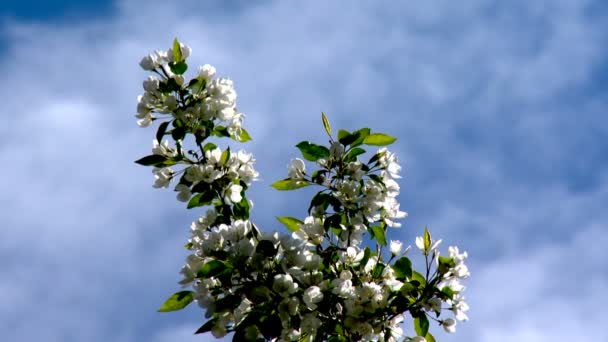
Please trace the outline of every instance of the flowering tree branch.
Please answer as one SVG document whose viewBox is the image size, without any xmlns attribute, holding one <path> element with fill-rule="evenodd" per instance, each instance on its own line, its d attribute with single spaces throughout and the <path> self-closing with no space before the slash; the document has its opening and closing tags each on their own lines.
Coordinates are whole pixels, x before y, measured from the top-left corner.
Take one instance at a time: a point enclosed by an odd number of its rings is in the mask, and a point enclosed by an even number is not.
<svg viewBox="0 0 608 342">
<path fill-rule="evenodd" d="M 176 40 L 169 51 L 155 51 L 142 59 L 139 66 L 154 74 L 143 81 L 144 94 L 138 98 L 137 115 L 139 125 L 145 127 L 160 120 L 153 145 L 152 154 L 137 160 L 139 164 L 153 167 L 154 188 L 167 188 L 173 181 L 178 201 L 187 202 L 187 208 L 207 207 L 206 213 L 191 225 L 191 236 L 185 247 L 191 252 L 182 270 L 181 286 L 192 288 L 174 293 L 160 308 L 162 312 L 180 310 L 195 300 L 204 310 L 207 320 L 195 333 L 211 332 L 218 339 L 233 331 L 235 341 L 357 341 L 362 340 L 431 342 L 435 340 L 429 329 L 430 321 L 435 321 L 449 332 L 455 332 L 456 322 L 466 320 L 468 307 L 461 294 L 465 287 L 459 282 L 470 275 L 464 261 L 468 255 L 451 246 L 446 257 L 438 249 L 441 240 L 434 241 L 428 229 L 415 242 L 425 259 L 425 268 L 421 273 L 415 270 L 401 241 L 387 240 L 389 229 L 401 227 L 399 220 L 406 217 L 397 200 L 400 188 L 397 182 L 401 168 L 395 155 L 384 146 L 392 144 L 397 138 L 365 128 L 351 132 L 341 129 L 334 135 L 327 117 L 322 113 L 322 122 L 329 139 L 327 146 L 305 141 L 296 145 L 303 157 L 292 160 L 286 178 L 271 184 L 277 190 L 293 190 L 314 185 L 320 190 L 312 197 L 306 218 L 276 217 L 291 233 L 261 232 L 248 216 L 253 204 L 246 196 L 247 189 L 258 176 L 251 153 L 219 147 L 210 140 L 225 137 L 243 143 L 252 138 L 242 126 L 244 116 L 238 109 L 232 80 L 216 77 L 216 69 L 209 65 L 199 67 L 197 76 L 187 81 L 184 76 L 192 49 Z M 401 324 L 408 314 L 413 318 L 415 331 L 405 334 Z M 365 163 L 362 158 L 369 147 L 378 148 Z M 315 169 L 307 172 L 306 160 Z M 450 311 L 453 317 L 444 317 Z"/>
</svg>

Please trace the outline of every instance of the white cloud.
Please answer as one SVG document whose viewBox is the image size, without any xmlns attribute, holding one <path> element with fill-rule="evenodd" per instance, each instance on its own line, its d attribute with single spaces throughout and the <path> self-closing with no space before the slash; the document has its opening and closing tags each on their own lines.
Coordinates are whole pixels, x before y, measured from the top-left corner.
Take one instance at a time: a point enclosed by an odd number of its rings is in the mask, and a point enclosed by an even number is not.
<svg viewBox="0 0 608 342">
<path fill-rule="evenodd" d="M 606 188 L 573 195 L 564 176 L 552 176 L 554 169 L 564 167 L 577 151 L 598 147 L 585 139 L 592 128 L 601 133 L 600 111 L 605 105 L 596 99 L 581 103 L 577 122 L 571 108 L 562 104 L 560 95 L 589 81 L 596 64 L 606 53 L 599 41 L 600 24 L 585 17 L 587 2 L 549 1 L 490 6 L 481 2 L 392 5 L 311 2 L 296 4 L 270 2 L 231 11 L 197 10 L 198 1 L 176 7 L 175 3 L 130 1 L 118 3 L 116 17 L 58 24 L 12 22 L 5 26 L 10 45 L 0 64 L 4 73 L 0 156 L 4 162 L 1 201 L 0 256 L 7 260 L 0 283 L 0 300 L 11 305 L 0 307 L 0 322 L 8 322 L 2 340 L 17 341 L 150 340 L 190 339 L 193 327 L 181 325 L 197 315 L 156 316 L 155 308 L 173 288 L 184 251 L 179 251 L 194 213 L 185 211 L 170 192 L 152 190 L 149 171 L 131 162 L 148 151 L 153 132 L 136 128 L 132 115 L 143 74 L 137 67 L 140 56 L 151 49 L 167 47 L 175 35 L 194 47 L 194 64 L 213 63 L 221 74 L 235 78 L 247 125 L 256 140 L 246 148 L 255 151 L 264 182 L 253 188 L 256 216 L 267 229 L 274 228 L 271 209 L 296 210 L 307 200 L 295 194 L 269 193 L 268 184 L 286 173 L 284 167 L 297 152 L 291 146 L 304 139 L 324 140 L 318 112 L 327 111 L 334 126 L 354 129 L 365 125 L 400 137 L 396 149 L 405 161 L 403 208 L 411 213 L 402 234 L 413 237 L 424 223 L 430 223 L 436 234 L 472 247 L 473 278 L 468 296 L 473 304 L 471 319 L 452 340 L 498 341 L 509 336 L 525 341 L 558 340 L 564 336 L 604 337 L 584 320 L 598 325 L 604 315 L 590 315 L 607 285 L 606 274 L 593 275 L 597 250 L 584 242 L 604 238 L 606 217 L 597 215 L 606 199 Z M 492 302 L 497 284 L 501 287 L 518 274 L 528 280 L 504 303 Z M 567 255 L 569 269 L 587 281 L 584 290 L 559 267 L 561 254 Z M 286 145 L 270 152 L 265 146 Z"/>
</svg>

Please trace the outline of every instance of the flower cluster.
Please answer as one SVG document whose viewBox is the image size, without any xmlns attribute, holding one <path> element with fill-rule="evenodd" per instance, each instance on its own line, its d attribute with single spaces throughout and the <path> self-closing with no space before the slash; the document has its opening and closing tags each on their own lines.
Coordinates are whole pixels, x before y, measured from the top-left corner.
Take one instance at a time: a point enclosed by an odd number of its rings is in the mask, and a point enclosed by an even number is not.
<svg viewBox="0 0 608 342">
<path fill-rule="evenodd" d="M 395 155 L 385 147 L 395 141 L 393 137 L 365 128 L 351 132 L 340 130 L 335 139 L 324 113 L 322 119 L 330 141 L 328 147 L 304 141 L 297 145 L 303 159 L 295 158 L 288 167 L 288 177 L 272 184 L 276 190 L 292 190 L 314 185 L 320 189 L 311 200 L 307 216 L 302 220 L 292 217 L 277 217 L 291 233 L 262 232 L 249 218 L 252 202 L 246 198 L 246 190 L 257 177 L 253 156 L 245 151 L 231 152 L 229 147 L 222 149 L 208 140 L 212 137 L 228 137 L 241 142 L 251 139 L 242 125 L 244 116 L 236 108 L 236 94 L 231 80 L 215 78 L 216 69 L 208 65 L 201 67 L 196 77 L 186 83 L 184 75 L 191 49 L 176 40 L 169 51 L 156 51 L 143 58 L 140 65 L 158 76 L 146 79 L 138 107 L 138 125 L 145 127 L 159 118 L 166 120 L 159 125 L 151 154 L 137 161 L 141 165 L 153 166 L 154 188 L 168 187 L 175 178 L 178 201 L 188 202 L 188 208 L 206 207 L 206 213 L 191 224 L 191 236 L 185 247 L 191 252 L 182 270 L 181 284 L 193 289 L 176 292 L 164 303 L 160 311 L 178 310 L 195 301 L 204 309 L 208 320 L 196 333 L 210 332 L 218 338 L 233 332 L 235 340 L 312 341 L 398 340 L 435 341 L 429 330 L 429 320 L 434 320 L 448 332 L 455 332 L 456 322 L 466 320 L 468 307 L 461 294 L 464 288 L 460 281 L 470 276 L 464 261 L 468 255 L 451 246 L 446 257 L 439 254 L 439 241 L 433 241 L 427 228 L 415 241 L 426 260 L 424 272 L 415 272 L 401 241 L 387 240 L 388 229 L 401 227 L 399 220 L 406 217 L 397 200 L 400 188 L 397 182 L 401 168 Z M 410 338 L 401 324 L 408 314 L 414 319 L 415 336 Z M 360 158 L 367 152 L 363 146 L 379 147 L 366 163 Z M 198 150 L 185 148 L 185 137 L 192 137 Z M 313 163 L 315 170 L 309 173 L 306 161 Z M 451 312 L 454 318 L 443 318 L 444 312 Z M 162 139 L 166 136 L 172 137 L 174 144 Z"/>
</svg>

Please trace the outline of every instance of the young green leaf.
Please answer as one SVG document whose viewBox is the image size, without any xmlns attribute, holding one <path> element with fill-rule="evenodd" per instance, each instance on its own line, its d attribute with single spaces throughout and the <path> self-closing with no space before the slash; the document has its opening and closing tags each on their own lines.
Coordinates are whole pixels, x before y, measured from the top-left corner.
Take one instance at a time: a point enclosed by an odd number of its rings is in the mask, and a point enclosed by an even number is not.
<svg viewBox="0 0 608 342">
<path fill-rule="evenodd" d="M 324 126 L 325 129 L 329 137 L 331 138 L 331 128 L 328 120 L 324 112 L 322 112 L 322 119 Z"/>
<path fill-rule="evenodd" d="M 180 43 L 177 38 L 175 38 L 173 44 L 173 56 L 175 61 L 178 62 L 182 61 L 182 55 Z"/>
<path fill-rule="evenodd" d="M 222 165 L 226 165 L 230 158 L 230 148 L 228 147 L 227 149 L 222 152 L 220 159 L 220 164 Z"/>
<path fill-rule="evenodd" d="M 193 301 L 195 293 L 192 291 L 181 291 L 175 293 L 164 302 L 158 311 L 161 312 L 167 312 L 181 310 Z"/>
<path fill-rule="evenodd" d="M 397 140 L 396 138 L 386 134 L 380 133 L 372 133 L 365 137 L 362 143 L 368 145 L 383 146 L 391 144 Z"/>
<path fill-rule="evenodd" d="M 428 227 L 425 227 L 424 235 L 423 236 L 423 240 L 424 250 L 427 251 L 429 250 L 431 246 L 432 240 Z M 426 255 L 426 252 L 425 253 Z"/>
<path fill-rule="evenodd" d="M 180 62 L 170 63 L 169 64 L 170 70 L 175 74 L 180 75 L 184 74 L 187 70 L 188 69 L 188 65 L 183 61 L 178 61 Z"/>
<path fill-rule="evenodd" d="M 227 267 L 225 263 L 219 260 L 214 259 L 207 262 L 197 273 L 197 277 L 200 278 L 206 278 L 215 276 L 219 274 L 224 271 Z"/>
<path fill-rule="evenodd" d="M 212 143 L 208 143 L 203 147 L 203 151 L 206 152 L 212 150 L 213 150 L 218 147 L 214 144 Z"/>
<path fill-rule="evenodd" d="M 344 138 L 349 135 L 350 135 L 350 132 L 347 131 L 343 129 L 340 129 L 338 132 L 338 138 L 339 140 Z"/>
<path fill-rule="evenodd" d="M 352 150 L 348 152 L 344 158 L 344 162 L 348 163 L 351 162 L 355 161 L 358 155 L 360 155 L 366 152 L 364 149 L 360 148 L 356 147 L 358 148 L 353 148 Z"/>
<path fill-rule="evenodd" d="M 285 225 L 291 232 L 295 232 L 299 230 L 301 224 L 302 226 L 303 222 L 295 218 L 291 217 L 280 217 L 276 216 L 277 220 Z"/>
<path fill-rule="evenodd" d="M 360 145 L 363 144 L 364 139 L 370 134 L 370 129 L 368 128 L 362 128 L 355 132 L 356 133 L 358 134 L 358 138 L 350 144 L 352 148 Z"/>
<path fill-rule="evenodd" d="M 380 226 L 372 226 L 371 229 L 375 238 L 381 245 L 386 246 L 387 244 L 385 233 L 384 229 Z"/>
<path fill-rule="evenodd" d="M 159 144 L 162 142 L 162 139 L 165 134 L 167 128 L 170 122 L 168 121 L 167 121 L 160 124 L 156 134 L 156 138 Z"/>
<path fill-rule="evenodd" d="M 241 132 L 238 138 L 238 141 L 243 142 L 251 141 L 252 139 L 248 131 L 243 128 L 241 128 Z"/>
<path fill-rule="evenodd" d="M 275 256 L 277 251 L 272 241 L 268 240 L 263 240 L 258 243 L 258 244 L 256 248 L 256 253 L 261 255 L 265 257 L 273 257 Z"/>
<path fill-rule="evenodd" d="M 280 180 L 272 184 L 272 187 L 276 189 L 281 191 L 288 190 L 293 190 L 308 186 L 314 184 L 307 181 L 302 180 L 298 181 L 296 181 L 290 178 L 285 178 L 287 179 Z"/>
<path fill-rule="evenodd" d="M 359 139 L 360 135 L 360 133 L 358 132 L 354 132 L 354 133 L 346 135 L 341 138 L 339 138 L 339 142 L 345 146 L 347 146 Z"/>
<path fill-rule="evenodd" d="M 142 158 L 134 162 L 136 163 L 145 166 L 157 166 L 162 164 L 167 161 L 167 157 L 160 155 L 149 155 L 147 156 Z"/>
<path fill-rule="evenodd" d="M 414 321 L 414 326 L 415 330 L 418 335 L 419 336 L 424 337 L 427 335 L 429 327 L 429 322 L 427 316 L 426 318 L 426 314 L 422 313 L 421 316 L 415 318 Z"/>
<path fill-rule="evenodd" d="M 402 257 L 396 261 L 393 266 L 393 267 L 395 274 L 395 278 L 399 280 L 404 280 L 407 278 L 411 278 L 413 273 L 411 260 L 406 257 Z"/>
<path fill-rule="evenodd" d="M 208 321 L 199 328 L 194 334 L 200 334 L 208 332 L 212 330 L 216 323 L 218 319 L 219 318 L 214 318 Z"/>
<path fill-rule="evenodd" d="M 302 153 L 304 159 L 311 161 L 316 161 L 322 158 L 328 158 L 330 155 L 330 151 L 324 146 L 314 144 L 307 141 L 303 141 L 296 145 Z"/>
<path fill-rule="evenodd" d="M 189 209 L 202 206 L 211 204 L 211 203 L 215 197 L 215 192 L 211 190 L 194 195 L 187 204 L 187 208 Z"/>
<path fill-rule="evenodd" d="M 436 341 L 433 335 L 429 332 L 425 335 L 425 340 L 428 342 L 436 342 Z"/>
</svg>

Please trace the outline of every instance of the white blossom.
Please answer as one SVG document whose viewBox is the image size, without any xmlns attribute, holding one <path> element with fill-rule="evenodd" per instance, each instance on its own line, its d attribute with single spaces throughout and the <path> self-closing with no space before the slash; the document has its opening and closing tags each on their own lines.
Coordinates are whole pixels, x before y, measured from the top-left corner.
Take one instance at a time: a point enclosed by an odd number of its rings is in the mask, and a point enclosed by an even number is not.
<svg viewBox="0 0 608 342">
<path fill-rule="evenodd" d="M 173 176 L 174 172 L 168 167 L 165 168 L 154 168 L 153 171 L 154 176 L 155 180 L 153 187 L 158 188 L 167 188 Z"/>
<path fill-rule="evenodd" d="M 391 240 L 390 243 L 390 251 L 393 256 L 397 256 L 401 251 L 402 247 L 402 242 L 397 240 Z"/>
<path fill-rule="evenodd" d="M 304 178 L 305 172 L 305 164 L 303 160 L 298 158 L 296 158 L 291 161 L 291 163 L 288 168 L 288 177 L 294 180 L 300 180 Z"/>
<path fill-rule="evenodd" d="M 320 302 L 323 298 L 323 294 L 318 286 L 311 286 L 305 290 L 302 299 L 307 306 L 310 310 L 314 310 L 318 307 L 317 306 L 316 304 Z"/>
<path fill-rule="evenodd" d="M 448 319 L 443 320 L 441 324 L 445 331 L 449 333 L 455 333 L 456 329 L 456 324 L 457 324 L 455 320 L 451 318 L 446 318 Z"/>
<path fill-rule="evenodd" d="M 216 68 L 208 64 L 206 64 L 202 66 L 199 66 L 198 71 L 198 76 L 207 82 L 209 82 L 215 76 L 216 72 Z"/>
<path fill-rule="evenodd" d="M 188 202 L 192 196 L 191 190 L 189 186 L 187 186 L 184 184 L 179 184 L 175 187 L 175 191 L 179 192 L 178 193 L 177 195 L 177 199 L 182 202 Z"/>
</svg>

